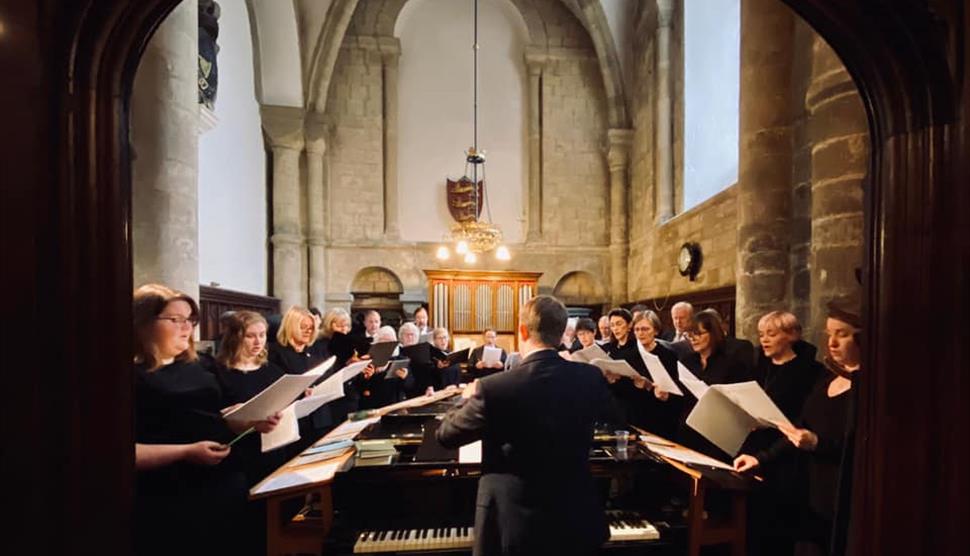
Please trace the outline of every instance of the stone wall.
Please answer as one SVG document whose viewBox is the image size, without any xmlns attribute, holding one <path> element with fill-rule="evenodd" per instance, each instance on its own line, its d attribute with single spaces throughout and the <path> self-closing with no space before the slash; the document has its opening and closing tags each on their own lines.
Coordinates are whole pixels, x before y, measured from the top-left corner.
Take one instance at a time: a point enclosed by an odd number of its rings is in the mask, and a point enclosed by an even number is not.
<svg viewBox="0 0 970 556">
<path fill-rule="evenodd" d="M 326 118 L 332 125 L 332 133 L 328 148 L 330 236 L 332 243 L 376 242 L 382 240 L 384 223 L 383 184 L 383 114 L 382 99 L 383 92 L 381 56 L 372 38 L 347 36 L 338 56 L 327 104 Z"/>
<path fill-rule="evenodd" d="M 602 76 L 592 51 L 577 51 L 568 56 L 554 58 L 547 62 L 542 79 L 542 154 L 543 242 L 554 245 L 606 246 L 609 242 L 609 195 L 608 172 L 604 148 L 607 127 Z"/>
</svg>

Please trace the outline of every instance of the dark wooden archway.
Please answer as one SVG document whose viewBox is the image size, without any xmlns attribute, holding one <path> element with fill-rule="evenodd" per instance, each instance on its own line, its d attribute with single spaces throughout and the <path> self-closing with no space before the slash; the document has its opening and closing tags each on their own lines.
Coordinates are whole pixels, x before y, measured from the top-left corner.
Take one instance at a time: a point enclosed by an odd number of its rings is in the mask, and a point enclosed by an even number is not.
<svg viewBox="0 0 970 556">
<path fill-rule="evenodd" d="M 128 554 L 133 470 L 130 362 L 130 178 L 127 141 L 127 99 L 137 61 L 149 36 L 178 0 L 5 1 L 0 8 L 0 70 L 6 79 L 0 91 L 3 276 L 7 298 L 2 336 L 5 442 L 1 457 L 9 519 L 0 541 L 11 546 L 6 552 Z M 970 308 L 970 185 L 969 89 L 964 81 L 970 64 L 970 14 L 962 0 L 785 0 L 834 46 L 857 82 L 869 113 L 872 144 L 871 190 L 866 201 L 866 372 L 860 381 L 859 433 L 853 530 L 864 554 L 957 553 L 968 528 L 968 457 L 970 329 L 965 316 Z"/>
</svg>

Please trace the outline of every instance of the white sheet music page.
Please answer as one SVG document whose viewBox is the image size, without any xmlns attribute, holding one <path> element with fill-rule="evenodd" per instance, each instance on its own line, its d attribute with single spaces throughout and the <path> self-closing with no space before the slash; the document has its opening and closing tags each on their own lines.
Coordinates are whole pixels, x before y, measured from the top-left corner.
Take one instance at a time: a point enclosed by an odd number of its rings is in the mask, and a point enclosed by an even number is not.
<svg viewBox="0 0 970 556">
<path fill-rule="evenodd" d="M 264 453 L 271 451 L 295 442 L 300 439 L 298 423 L 296 411 L 296 402 L 282 411 L 282 418 L 278 425 L 269 433 L 261 433 L 261 451 Z"/>
<path fill-rule="evenodd" d="M 688 390 L 699 400 L 707 391 L 709 387 L 706 383 L 699 379 L 688 370 L 682 363 L 678 361 L 678 372 L 681 381 Z"/>
<path fill-rule="evenodd" d="M 501 363 L 501 359 L 502 349 L 497 347 L 488 346 L 484 346 L 483 350 L 482 361 L 483 365 L 487 367 L 491 366 L 497 363 Z"/>
<path fill-rule="evenodd" d="M 718 385 L 711 387 L 717 389 L 759 422 L 763 427 L 776 426 L 776 423 L 781 423 L 789 427 L 794 427 L 788 419 L 767 394 L 755 381 L 741 383 Z"/>
<path fill-rule="evenodd" d="M 459 463 L 464 463 L 468 464 L 481 463 L 482 457 L 482 441 L 477 441 L 472 443 L 464 445 L 459 448 Z"/>
<path fill-rule="evenodd" d="M 656 387 L 665 392 L 679 396 L 683 396 L 683 393 L 679 387 L 667 371 L 658 357 L 647 351 L 645 347 L 638 342 L 637 344 L 641 356 Z"/>
</svg>

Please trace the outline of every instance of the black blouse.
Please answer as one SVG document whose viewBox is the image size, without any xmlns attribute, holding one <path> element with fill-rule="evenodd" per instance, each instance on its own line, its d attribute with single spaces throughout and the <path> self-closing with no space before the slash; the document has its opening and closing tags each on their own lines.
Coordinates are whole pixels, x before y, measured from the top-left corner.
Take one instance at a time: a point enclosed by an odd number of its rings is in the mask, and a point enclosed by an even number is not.
<svg viewBox="0 0 970 556">
<path fill-rule="evenodd" d="M 144 554 L 184 553 L 188 551 L 218 551 L 220 542 L 235 551 L 244 540 L 242 535 L 234 537 L 231 533 L 246 516 L 246 484 L 244 474 L 227 459 L 216 465 L 208 466 L 181 461 L 163 467 L 137 471 L 135 510 L 136 534 L 136 553 Z M 188 444 L 203 440 L 225 443 L 234 437 L 218 411 L 231 404 L 226 401 L 214 375 L 195 362 L 175 362 L 152 371 L 141 365 L 135 366 L 135 437 L 138 444 Z"/>
</svg>

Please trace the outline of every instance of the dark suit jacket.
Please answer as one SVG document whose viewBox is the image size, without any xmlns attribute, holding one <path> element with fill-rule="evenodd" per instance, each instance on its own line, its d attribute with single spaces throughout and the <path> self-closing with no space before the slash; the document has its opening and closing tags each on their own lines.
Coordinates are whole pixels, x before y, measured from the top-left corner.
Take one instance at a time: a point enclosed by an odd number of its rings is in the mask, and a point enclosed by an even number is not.
<svg viewBox="0 0 970 556">
<path fill-rule="evenodd" d="M 441 445 L 453 448 L 479 439 L 483 441 L 482 476 L 479 482 L 475 523 L 474 555 L 593 554 L 609 536 L 602 505 L 595 491 L 589 467 L 589 456 L 594 422 L 608 417 L 611 409 L 607 384 L 600 371 L 591 365 L 563 360 L 553 349 L 531 353 L 515 371 L 495 374 L 480 380 L 476 394 L 460 407 L 449 412 L 436 433 Z"/>
</svg>

